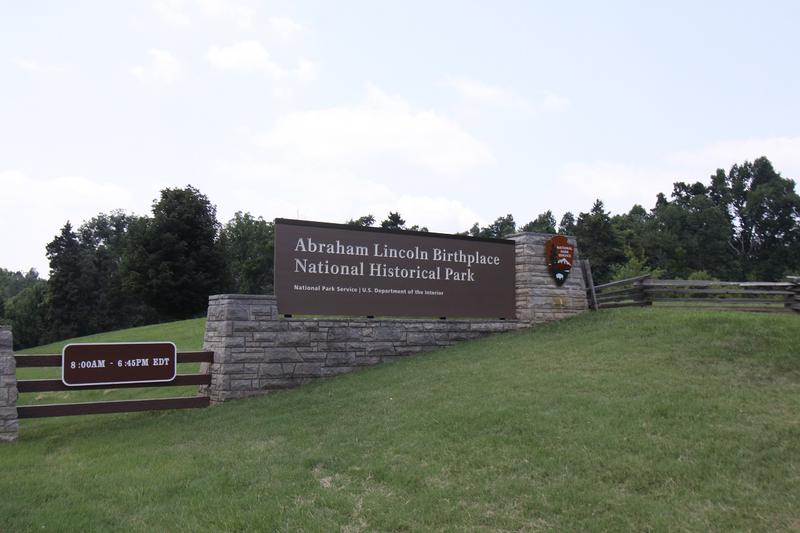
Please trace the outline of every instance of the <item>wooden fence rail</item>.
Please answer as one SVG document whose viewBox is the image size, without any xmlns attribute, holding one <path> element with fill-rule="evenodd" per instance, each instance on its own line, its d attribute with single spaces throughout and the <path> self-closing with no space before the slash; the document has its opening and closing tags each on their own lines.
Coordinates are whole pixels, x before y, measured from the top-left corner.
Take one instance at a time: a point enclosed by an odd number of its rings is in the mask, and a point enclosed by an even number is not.
<svg viewBox="0 0 800 533">
<path fill-rule="evenodd" d="M 800 284 L 798 278 L 790 278 L 784 282 L 738 282 L 695 280 L 664 280 L 654 279 L 649 276 L 640 276 L 594 286 L 592 291 L 587 290 L 587 295 L 592 309 L 603 309 L 619 307 L 662 305 L 760 312 L 800 312 Z"/>
<path fill-rule="evenodd" d="M 90 414 L 131 412 L 153 410 L 209 407 L 210 402 L 209 397 L 203 394 L 191 397 L 184 397 L 69 403 L 34 405 L 17 405 L 18 418 L 33 418 Z M 75 387 L 66 386 L 60 379 L 30 379 L 17 381 L 17 388 L 19 393 L 108 389 L 163 387 L 197 385 L 211 385 L 211 376 L 207 373 L 179 374 L 170 382 L 140 383 L 126 383 L 110 385 L 94 385 Z M 14 355 L 17 368 L 61 367 L 61 355 Z M 177 352 L 177 363 L 213 363 L 213 352 Z"/>
</svg>

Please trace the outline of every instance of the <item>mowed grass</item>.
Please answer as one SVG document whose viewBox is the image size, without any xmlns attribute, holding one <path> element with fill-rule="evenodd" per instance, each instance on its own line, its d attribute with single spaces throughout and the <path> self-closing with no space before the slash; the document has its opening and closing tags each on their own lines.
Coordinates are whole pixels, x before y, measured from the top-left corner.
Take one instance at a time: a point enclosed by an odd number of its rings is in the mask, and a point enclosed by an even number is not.
<svg viewBox="0 0 800 533">
<path fill-rule="evenodd" d="M 499 335 L 284 392 L 205 409 L 22 421 L 19 443 L 0 446 L 0 530 L 251 531 L 440 531 L 487 530 L 622 531 L 779 531 L 800 530 L 800 317 L 661 309 L 622 309 L 591 313 L 534 330 Z"/>
</svg>

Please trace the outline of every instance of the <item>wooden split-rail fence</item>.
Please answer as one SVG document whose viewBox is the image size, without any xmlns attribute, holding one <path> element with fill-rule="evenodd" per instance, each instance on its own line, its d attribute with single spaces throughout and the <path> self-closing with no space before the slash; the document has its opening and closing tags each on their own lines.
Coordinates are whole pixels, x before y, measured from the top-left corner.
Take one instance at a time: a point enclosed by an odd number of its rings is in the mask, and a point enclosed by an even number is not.
<svg viewBox="0 0 800 533">
<path fill-rule="evenodd" d="M 210 400 L 206 394 L 186 397 L 85 402 L 79 403 L 60 403 L 36 405 L 17 405 L 18 418 L 32 418 L 160 410 L 167 409 L 200 408 L 209 406 Z M 112 389 L 150 387 L 168 387 L 194 385 L 209 385 L 212 377 L 206 372 L 191 374 L 177 374 L 173 380 L 167 382 L 143 383 L 108 384 L 71 387 L 64 384 L 61 379 L 26 379 L 17 381 L 18 393 L 34 393 L 60 391 L 72 391 L 96 389 Z M 61 367 L 62 355 L 15 355 L 16 368 L 49 367 Z M 177 363 L 213 363 L 213 352 L 177 352 Z"/>
<path fill-rule="evenodd" d="M 781 282 L 743 282 L 692 280 L 662 280 L 645 275 L 594 286 L 588 285 L 587 296 L 590 308 L 597 310 L 622 307 L 659 305 L 692 308 L 759 312 L 778 313 L 800 312 L 800 279 L 793 277 Z"/>
</svg>

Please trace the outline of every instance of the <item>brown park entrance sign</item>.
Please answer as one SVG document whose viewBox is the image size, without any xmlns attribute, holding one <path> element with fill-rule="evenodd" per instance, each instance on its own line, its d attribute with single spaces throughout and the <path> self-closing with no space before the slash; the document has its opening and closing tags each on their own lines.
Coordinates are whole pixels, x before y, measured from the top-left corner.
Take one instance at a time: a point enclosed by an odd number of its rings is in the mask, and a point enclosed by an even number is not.
<svg viewBox="0 0 800 533">
<path fill-rule="evenodd" d="M 134 383 L 164 382 L 174 380 L 177 370 L 176 346 L 170 342 L 153 342 L 147 343 L 68 344 L 62 351 L 62 382 L 68 386 L 108 385 Z"/>
<path fill-rule="evenodd" d="M 339 315 L 515 318 L 515 244 L 513 240 L 475 238 L 414 231 L 398 231 L 283 219 L 275 219 L 275 291 L 279 313 L 285 314 L 320 314 Z"/>
<path fill-rule="evenodd" d="M 565 236 L 557 235 L 549 239 L 545 244 L 545 256 L 547 259 L 549 272 L 559 287 L 565 283 L 571 271 L 574 260 L 574 246 L 570 244 Z"/>
</svg>

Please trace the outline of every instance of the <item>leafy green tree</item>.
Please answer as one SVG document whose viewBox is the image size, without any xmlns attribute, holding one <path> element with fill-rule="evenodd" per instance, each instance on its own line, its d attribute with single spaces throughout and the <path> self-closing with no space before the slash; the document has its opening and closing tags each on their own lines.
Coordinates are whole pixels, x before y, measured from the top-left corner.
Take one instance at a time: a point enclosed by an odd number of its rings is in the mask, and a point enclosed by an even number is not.
<svg viewBox="0 0 800 533">
<path fill-rule="evenodd" d="M 207 306 L 208 296 L 218 291 L 225 286 L 226 279 L 224 259 L 217 244 L 219 224 L 216 218 L 216 209 L 203 194 L 190 185 L 185 188 L 163 189 L 159 199 L 153 203 L 153 219 L 138 219 L 131 224 L 123 264 L 123 277 L 134 293 L 140 295 L 146 303 L 158 311 L 160 317 L 164 319 L 181 319 L 199 315 Z"/>
<path fill-rule="evenodd" d="M 731 214 L 735 225 L 735 232 L 731 241 L 741 266 L 741 276 L 746 279 L 777 280 L 789 271 L 799 268 L 797 262 L 800 228 L 800 198 L 795 190 L 795 182 L 780 175 L 765 156 L 751 162 L 746 162 L 741 165 L 733 165 L 724 183 L 719 177 L 714 183 L 715 187 L 714 193 L 720 204 L 725 205 Z"/>
<path fill-rule="evenodd" d="M 580 213 L 575 228 L 575 234 L 582 256 L 590 260 L 594 280 L 596 284 L 606 283 L 611 279 L 612 269 L 615 265 L 626 262 L 622 241 L 612 222 L 609 214 L 605 211 L 603 202 L 597 199 L 588 213 Z"/>
<path fill-rule="evenodd" d="M 504 217 L 498 217 L 491 225 L 484 227 L 480 227 L 477 221 L 467 233 L 467 234 L 474 237 L 491 238 L 503 238 L 516 232 L 516 224 L 512 215 L 508 214 Z"/>
<path fill-rule="evenodd" d="M 27 287 L 6 302 L 6 316 L 13 328 L 14 349 L 21 349 L 38 345 L 53 339 L 48 323 L 51 316 L 48 288 L 44 281 Z"/>
<path fill-rule="evenodd" d="M 632 239 L 641 249 L 641 253 L 647 256 L 652 267 L 662 269 L 667 277 L 685 279 L 692 271 L 706 271 L 725 280 L 735 278 L 734 258 L 729 244 L 733 230 L 729 216 L 724 208 L 716 205 L 708 196 L 708 190 L 700 183 L 689 185 L 679 182 L 674 185 L 671 201 L 658 201 L 650 216 L 646 218 L 641 230 L 641 240 Z"/>
<path fill-rule="evenodd" d="M 346 222 L 346 224 L 361 227 L 372 227 L 375 223 L 375 218 L 372 214 L 368 214 L 355 219 L 351 219 Z"/>
<path fill-rule="evenodd" d="M 236 212 L 234 216 L 221 230 L 219 243 L 228 263 L 228 269 L 232 279 L 232 291 L 244 294 L 270 294 L 273 289 L 274 247 L 274 223 L 265 221 L 261 217 L 255 218 L 248 213 Z"/>
<path fill-rule="evenodd" d="M 23 290 L 28 287 L 42 282 L 36 269 L 31 268 L 25 273 L 18 271 L 11 271 L 0 267 L 0 301 L 10 298 L 21 292 Z"/>
<path fill-rule="evenodd" d="M 547 211 L 538 215 L 536 219 L 524 225 L 521 229 L 521 231 L 528 232 L 547 233 L 556 234 L 556 222 L 555 218 L 550 210 Z"/>
<path fill-rule="evenodd" d="M 107 214 L 101 213 L 80 226 L 77 233 L 84 253 L 90 257 L 96 281 L 92 302 L 92 315 L 88 326 L 91 332 L 98 332 L 137 326 L 156 321 L 157 317 L 154 310 L 145 304 L 124 282 L 120 268 L 126 247 L 129 227 L 139 218 L 118 210 Z"/>
</svg>

